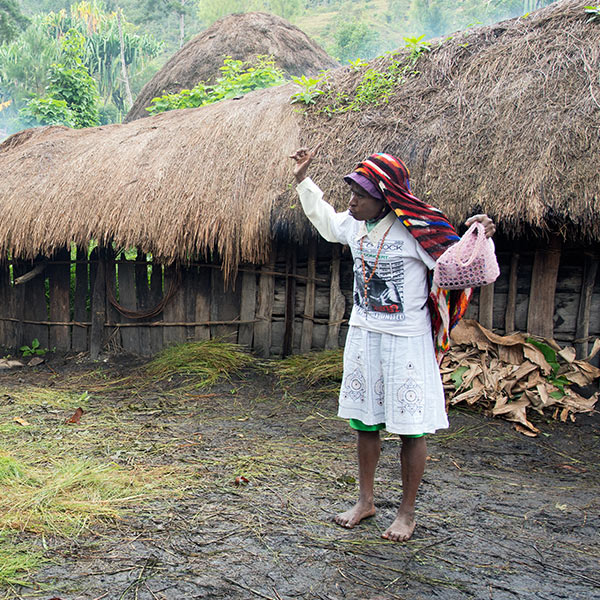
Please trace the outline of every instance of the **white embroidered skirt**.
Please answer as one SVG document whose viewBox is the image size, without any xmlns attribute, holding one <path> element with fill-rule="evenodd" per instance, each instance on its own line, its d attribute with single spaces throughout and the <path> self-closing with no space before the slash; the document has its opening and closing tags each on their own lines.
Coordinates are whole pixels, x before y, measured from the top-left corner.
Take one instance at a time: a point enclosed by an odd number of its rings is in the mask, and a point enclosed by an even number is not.
<svg viewBox="0 0 600 600">
<path fill-rule="evenodd" d="M 357 419 L 368 425 L 384 423 L 387 431 L 399 434 L 412 434 L 431 433 L 439 429 L 448 427 L 444 393 L 438 366 L 435 357 L 432 337 L 430 333 L 414 337 L 406 337 L 374 332 L 350 326 L 344 352 L 344 373 L 340 392 L 338 416 L 348 419 Z"/>
</svg>

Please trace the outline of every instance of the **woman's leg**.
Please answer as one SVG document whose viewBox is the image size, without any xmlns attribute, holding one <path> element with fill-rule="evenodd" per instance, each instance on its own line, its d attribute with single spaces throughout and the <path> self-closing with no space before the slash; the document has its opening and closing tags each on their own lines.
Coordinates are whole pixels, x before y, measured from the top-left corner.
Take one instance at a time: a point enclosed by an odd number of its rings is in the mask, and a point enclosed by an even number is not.
<svg viewBox="0 0 600 600">
<path fill-rule="evenodd" d="M 407 541 L 412 535 L 416 525 L 415 516 L 415 504 L 417 494 L 424 472 L 427 454 L 427 447 L 425 437 L 408 437 L 402 436 L 401 467 L 403 490 L 402 500 L 395 519 L 391 525 L 381 536 L 392 541 Z"/>
<path fill-rule="evenodd" d="M 359 498 L 356 504 L 349 510 L 335 516 L 333 521 L 344 527 L 353 529 L 362 519 L 375 515 L 374 497 L 374 480 L 376 467 L 380 456 L 381 446 L 379 431 L 359 431 L 357 433 L 357 447 L 359 474 Z"/>
</svg>

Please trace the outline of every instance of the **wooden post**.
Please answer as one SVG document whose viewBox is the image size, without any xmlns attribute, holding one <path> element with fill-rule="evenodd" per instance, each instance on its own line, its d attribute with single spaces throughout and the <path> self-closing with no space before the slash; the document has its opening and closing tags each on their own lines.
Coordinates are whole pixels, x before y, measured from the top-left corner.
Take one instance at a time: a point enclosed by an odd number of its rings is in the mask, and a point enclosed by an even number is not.
<svg viewBox="0 0 600 600">
<path fill-rule="evenodd" d="M 317 243 L 316 240 L 312 240 L 309 244 L 308 251 L 307 278 L 305 294 L 304 313 L 304 317 L 302 325 L 302 330 L 300 348 L 301 353 L 310 352 L 312 345 L 312 341 L 314 322 L 315 301 L 316 281 L 315 283 L 316 273 Z"/>
<path fill-rule="evenodd" d="M 135 264 L 129 263 L 123 254 L 118 266 L 119 300 L 119 304 L 124 308 L 132 310 L 137 310 L 137 305 L 135 283 Z M 121 329 L 121 334 L 123 349 L 128 352 L 136 354 L 141 354 L 139 327 L 127 327 Z M 121 322 L 128 323 L 136 322 L 135 319 L 130 319 L 122 315 Z"/>
<path fill-rule="evenodd" d="M 105 290 L 109 286 L 116 300 L 119 301 L 118 286 L 118 277 L 116 263 L 116 253 L 110 241 L 104 249 L 105 257 Z M 117 349 L 122 347 L 122 342 L 121 329 L 117 327 L 113 327 L 111 331 L 105 331 L 105 345 L 110 349 Z M 122 320 L 122 315 L 113 305 L 110 301 L 108 295 L 106 291 L 106 304 L 105 323 L 120 323 Z"/>
<path fill-rule="evenodd" d="M 13 314 L 11 310 L 12 304 L 11 300 L 13 295 L 13 287 L 10 280 L 10 266 L 8 261 L 0 263 L 0 316 L 7 318 L 13 318 Z M 8 321 L 0 321 L 0 347 L 8 349 L 13 349 L 17 346 L 14 341 L 14 322 Z"/>
<path fill-rule="evenodd" d="M 153 258 L 152 262 L 150 284 L 150 305 L 156 307 L 163 297 L 163 265 Z M 163 327 L 150 327 L 150 343 L 149 354 L 155 354 L 161 351 L 164 345 L 163 334 Z M 163 318 L 163 313 L 161 312 L 151 320 L 159 320 Z"/>
<path fill-rule="evenodd" d="M 10 313 L 12 317 L 19 320 L 14 325 L 13 331 L 14 337 L 14 348 L 18 349 L 23 345 L 31 343 L 31 340 L 27 340 L 23 337 L 24 325 L 23 323 L 24 315 L 25 295 L 24 294 L 25 290 L 23 285 L 15 286 L 13 285 L 10 300 Z M 20 276 L 24 275 L 28 270 L 21 261 L 13 261 L 13 281 Z"/>
<path fill-rule="evenodd" d="M 588 342 L 592 297 L 598 269 L 598 254 L 591 252 L 585 252 L 584 265 L 580 298 L 577 316 L 576 328 L 576 332 L 575 336 L 577 341 L 575 346 L 577 351 L 577 358 L 585 358 L 588 354 Z"/>
<path fill-rule="evenodd" d="M 211 268 L 201 266 L 196 269 L 194 276 L 195 280 L 196 297 L 195 302 L 195 322 L 206 322 L 210 321 L 211 278 Z M 210 327 L 207 325 L 199 325 L 194 327 L 194 339 L 198 341 L 210 339 Z"/>
<path fill-rule="evenodd" d="M 339 332 L 345 309 L 345 298 L 341 291 L 340 282 L 341 248 L 340 244 L 334 244 L 332 248 L 330 293 L 329 312 L 329 322 L 327 336 L 325 344 L 325 349 L 335 349 L 339 347 Z"/>
<path fill-rule="evenodd" d="M 156 306 L 151 301 L 148 277 L 148 264 L 146 254 L 138 249 L 135 268 L 135 285 L 136 305 L 139 310 L 145 311 Z M 149 327 L 141 327 L 138 329 L 139 341 L 139 352 L 143 355 L 151 355 L 151 342 L 150 340 L 151 332 Z"/>
<path fill-rule="evenodd" d="M 484 327 L 492 331 L 493 325 L 494 290 L 494 283 L 484 286 L 479 289 L 479 323 Z"/>
<path fill-rule="evenodd" d="M 257 287 L 256 274 L 251 272 L 242 272 L 242 278 L 240 316 L 240 321 L 254 321 L 256 313 L 256 293 Z M 252 347 L 254 332 L 254 323 L 240 324 L 238 336 L 238 343 L 248 348 Z"/>
<path fill-rule="evenodd" d="M 290 355 L 293 349 L 293 339 L 295 315 L 296 285 L 296 278 L 295 280 L 297 259 L 295 249 L 292 245 L 288 245 L 286 255 L 286 276 L 285 291 L 285 308 L 284 319 L 285 327 L 282 348 L 282 357 Z"/>
<path fill-rule="evenodd" d="M 91 294 L 91 318 L 90 341 L 90 357 L 94 360 L 98 358 L 102 350 L 104 343 L 104 327 L 106 319 L 106 280 L 105 276 L 106 272 L 106 254 L 104 250 L 101 250 L 97 253 L 98 261 L 94 269 L 94 275 L 93 288 Z"/>
<path fill-rule="evenodd" d="M 66 262 L 66 264 L 54 264 L 50 262 L 48 267 L 49 273 L 49 315 L 51 321 L 67 322 L 71 320 L 70 315 L 70 251 L 66 248 L 57 252 L 54 257 L 56 261 Z M 70 327 L 63 325 L 50 326 L 49 341 L 50 347 L 55 347 L 59 350 L 67 351 L 71 350 Z"/>
<path fill-rule="evenodd" d="M 273 247 L 270 261 L 261 268 L 262 272 L 259 278 L 258 303 L 256 314 L 257 322 L 255 325 L 254 347 L 257 354 L 262 357 L 268 357 L 270 353 L 272 338 L 271 322 L 273 309 L 274 289 L 274 277 L 269 272 L 274 272 L 276 253 Z"/>
<path fill-rule="evenodd" d="M 518 290 L 518 279 L 519 253 L 513 251 L 511 258 L 509 278 L 507 298 L 505 313 L 505 334 L 510 334 L 516 331 L 515 327 L 517 294 Z"/>
<path fill-rule="evenodd" d="M 83 248 L 78 248 L 76 256 L 77 262 L 75 269 L 75 287 L 73 307 L 74 320 L 77 322 L 83 322 L 88 321 L 89 317 L 86 302 L 89 291 L 88 266 L 84 261 L 87 259 L 87 251 Z M 88 351 L 88 327 L 74 325 L 72 333 L 72 349 L 77 352 Z"/>
<path fill-rule="evenodd" d="M 23 316 L 25 320 L 41 321 L 48 321 L 49 317 L 48 306 L 46 296 L 46 273 L 42 272 L 30 280 L 15 287 L 22 288 L 21 292 L 25 300 L 23 311 Z M 49 331 L 47 325 L 29 324 L 23 323 L 23 336 L 26 345 L 30 345 L 34 339 L 37 339 L 42 349 L 49 347 Z M 36 260 L 38 264 L 44 259 L 38 256 Z M 35 265 L 31 264 L 27 267 L 30 269 Z"/>
<path fill-rule="evenodd" d="M 535 253 L 531 282 L 527 319 L 527 329 L 530 334 L 547 339 L 553 339 L 553 323 L 555 304 L 554 300 L 561 252 L 561 240 L 557 234 L 551 234 L 547 247 L 537 249 Z"/>
<path fill-rule="evenodd" d="M 225 281 L 225 274 L 222 269 L 212 268 L 211 290 L 210 321 L 232 321 L 239 318 L 240 312 L 239 286 L 236 284 L 240 273 L 236 273 L 234 280 Z M 221 338 L 227 342 L 237 343 L 238 339 L 238 325 L 214 325 L 210 327 L 211 333 L 211 338 Z"/>
<path fill-rule="evenodd" d="M 185 322 L 185 301 L 183 288 L 181 284 L 170 301 L 165 307 L 163 313 L 165 322 Z M 184 326 L 170 326 L 163 328 L 163 340 L 165 346 L 185 342 L 186 336 Z M 164 293 L 166 294 L 177 279 L 176 266 L 169 266 L 165 268 L 165 274 Z"/>
</svg>

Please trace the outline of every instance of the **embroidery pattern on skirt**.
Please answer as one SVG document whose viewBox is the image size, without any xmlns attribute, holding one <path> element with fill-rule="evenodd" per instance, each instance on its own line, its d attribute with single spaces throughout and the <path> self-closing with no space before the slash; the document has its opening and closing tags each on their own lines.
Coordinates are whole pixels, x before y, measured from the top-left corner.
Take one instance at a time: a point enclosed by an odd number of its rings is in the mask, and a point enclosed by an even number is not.
<svg viewBox="0 0 600 600">
<path fill-rule="evenodd" d="M 385 386 L 383 376 L 380 376 L 376 382 L 374 386 L 374 402 L 381 407 L 385 406 L 384 405 L 385 395 Z"/>
<path fill-rule="evenodd" d="M 402 423 L 419 423 L 423 421 L 424 415 L 425 400 L 422 387 L 414 380 L 410 378 L 398 389 L 396 400 L 394 403 L 394 421 Z"/>
<path fill-rule="evenodd" d="M 343 398 L 350 401 L 352 403 L 360 403 L 365 401 L 367 391 L 365 377 L 359 368 L 355 368 L 346 378 L 343 385 Z"/>
</svg>

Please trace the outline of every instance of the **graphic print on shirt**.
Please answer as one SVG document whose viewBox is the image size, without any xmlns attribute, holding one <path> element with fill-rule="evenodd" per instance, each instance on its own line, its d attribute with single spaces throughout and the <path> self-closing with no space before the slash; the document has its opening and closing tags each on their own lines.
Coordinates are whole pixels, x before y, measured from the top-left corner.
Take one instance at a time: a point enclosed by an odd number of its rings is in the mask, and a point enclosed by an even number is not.
<svg viewBox="0 0 600 600">
<path fill-rule="evenodd" d="M 395 241 L 383 244 L 375 272 L 373 270 L 379 248 L 365 238 L 363 242 L 362 257 L 364 257 L 364 273 L 359 242 L 354 241 L 352 251 L 354 257 L 354 274 L 355 280 L 354 303 L 358 311 L 364 316 L 369 312 L 369 318 L 374 317 L 382 320 L 399 321 L 405 320 L 404 303 L 405 267 L 403 258 L 399 255 L 405 242 Z M 365 303 L 365 278 L 366 274 L 367 285 L 366 304 Z"/>
</svg>

